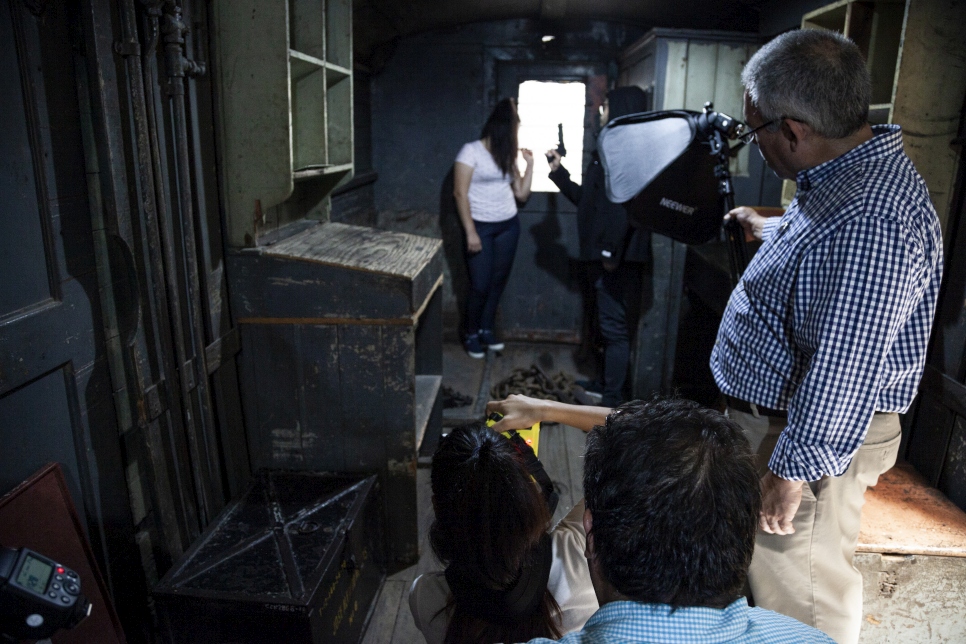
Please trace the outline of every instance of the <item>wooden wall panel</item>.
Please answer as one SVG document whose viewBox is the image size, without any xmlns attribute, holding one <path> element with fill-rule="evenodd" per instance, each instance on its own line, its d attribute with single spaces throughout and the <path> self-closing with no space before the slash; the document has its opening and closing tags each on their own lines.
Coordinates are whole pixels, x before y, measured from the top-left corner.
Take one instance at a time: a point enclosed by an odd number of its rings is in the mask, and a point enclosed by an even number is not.
<svg viewBox="0 0 966 644">
<path fill-rule="evenodd" d="M 955 137 L 966 92 L 966 41 L 962 29 L 966 22 L 966 3 L 953 0 L 908 0 L 903 38 L 896 78 L 891 122 L 903 126 L 905 150 L 928 186 L 930 195 L 945 229 L 950 210 L 960 154 L 950 144 Z"/>
<path fill-rule="evenodd" d="M 299 353 L 303 358 L 297 365 L 300 381 L 299 394 L 300 417 L 306 433 L 312 436 L 311 446 L 304 444 L 306 464 L 321 469 L 336 471 L 346 470 L 345 433 L 353 431 L 352 419 L 337 402 L 339 398 L 341 380 L 343 376 L 339 362 L 339 327 L 333 325 L 297 326 Z"/>
</svg>

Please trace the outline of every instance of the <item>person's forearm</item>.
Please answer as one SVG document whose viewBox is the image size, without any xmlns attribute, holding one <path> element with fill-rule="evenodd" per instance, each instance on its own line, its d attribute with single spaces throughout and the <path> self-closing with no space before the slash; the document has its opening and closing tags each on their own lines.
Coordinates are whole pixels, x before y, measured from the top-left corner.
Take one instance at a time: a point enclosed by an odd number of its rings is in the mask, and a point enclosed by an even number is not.
<svg viewBox="0 0 966 644">
<path fill-rule="evenodd" d="M 773 449 L 767 466 L 776 476 L 788 480 L 816 481 L 825 476 L 840 476 L 847 470 L 856 451 L 861 447 L 880 398 L 890 352 L 896 351 L 894 343 L 907 319 L 903 313 L 917 297 L 922 260 L 907 250 L 902 226 L 894 221 L 862 216 L 843 226 L 831 237 L 799 260 L 792 301 L 807 314 L 807 322 L 795 329 L 799 350 L 810 352 L 807 370 L 788 402 L 788 420 Z"/>
<path fill-rule="evenodd" d="M 471 215 L 470 203 L 467 195 L 455 195 L 455 200 L 458 214 L 461 222 L 466 233 L 475 233 L 475 225 Z"/>
<path fill-rule="evenodd" d="M 576 405 L 553 401 L 545 401 L 548 403 L 547 416 L 542 420 L 551 422 L 555 422 L 575 427 L 583 431 L 588 432 L 596 426 L 604 424 L 608 415 L 612 412 L 612 408 Z"/>
<path fill-rule="evenodd" d="M 492 401 L 487 404 L 487 413 L 497 412 L 504 418 L 492 427 L 498 431 L 524 428 L 543 421 L 555 422 L 576 427 L 586 432 L 598 425 L 602 425 L 612 409 L 603 407 L 591 407 L 544 400 L 514 394 L 501 401 Z"/>
<path fill-rule="evenodd" d="M 532 180 L 533 174 L 533 168 L 532 164 L 527 166 L 524 175 L 519 178 L 519 185 L 515 186 L 514 195 L 517 200 L 523 202 L 527 201 L 531 193 Z"/>
<path fill-rule="evenodd" d="M 575 205 L 579 205 L 582 193 L 582 187 L 574 182 L 565 168 L 562 165 L 557 171 L 551 172 L 549 177 L 559 189 L 564 196 Z"/>
</svg>

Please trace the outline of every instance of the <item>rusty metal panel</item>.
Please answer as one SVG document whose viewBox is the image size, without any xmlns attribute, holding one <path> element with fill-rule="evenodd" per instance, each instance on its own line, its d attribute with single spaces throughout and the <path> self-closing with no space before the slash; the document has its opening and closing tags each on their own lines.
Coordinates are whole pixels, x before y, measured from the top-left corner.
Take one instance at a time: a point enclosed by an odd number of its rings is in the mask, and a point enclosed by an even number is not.
<svg viewBox="0 0 966 644">
<path fill-rule="evenodd" d="M 898 556 L 883 554 L 857 554 L 852 561 L 863 575 L 863 609 L 864 619 L 860 636 L 860 644 L 921 644 L 943 642 L 953 643 L 963 642 L 966 631 L 966 558 L 916 555 Z"/>
</svg>

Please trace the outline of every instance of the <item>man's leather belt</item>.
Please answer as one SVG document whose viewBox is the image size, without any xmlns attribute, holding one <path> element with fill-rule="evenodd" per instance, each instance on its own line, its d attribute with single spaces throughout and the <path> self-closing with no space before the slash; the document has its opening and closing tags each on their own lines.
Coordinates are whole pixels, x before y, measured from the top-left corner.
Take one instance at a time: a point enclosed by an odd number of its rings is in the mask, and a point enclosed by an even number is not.
<svg viewBox="0 0 966 644">
<path fill-rule="evenodd" d="M 777 410 L 766 407 L 728 396 L 724 396 L 728 406 L 739 411 L 757 416 L 765 416 L 781 418 L 787 418 L 787 410 Z"/>
<path fill-rule="evenodd" d="M 728 396 L 725 396 L 727 406 L 742 412 L 758 416 L 765 416 L 781 418 L 787 418 L 787 410 L 777 410 L 766 407 Z M 881 411 L 875 411 L 874 415 L 883 415 L 897 412 Z"/>
</svg>

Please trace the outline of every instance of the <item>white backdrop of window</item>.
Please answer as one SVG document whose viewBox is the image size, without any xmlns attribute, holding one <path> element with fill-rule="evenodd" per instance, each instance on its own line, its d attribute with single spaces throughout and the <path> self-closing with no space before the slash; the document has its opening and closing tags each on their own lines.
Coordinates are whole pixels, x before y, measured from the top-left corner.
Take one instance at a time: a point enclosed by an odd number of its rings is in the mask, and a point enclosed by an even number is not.
<svg viewBox="0 0 966 644">
<path fill-rule="evenodd" d="M 533 192 L 560 192 L 548 177 L 549 169 L 545 155 L 546 150 L 558 147 L 558 124 L 563 124 L 563 135 L 567 154 L 562 163 L 567 168 L 573 181 L 581 183 L 586 93 L 585 84 L 577 82 L 560 82 L 526 81 L 519 85 L 518 102 L 518 114 L 521 120 L 518 141 L 520 147 L 530 149 L 534 154 L 534 176 L 532 186 Z M 521 157 L 518 161 L 521 171 L 525 168 Z"/>
</svg>

